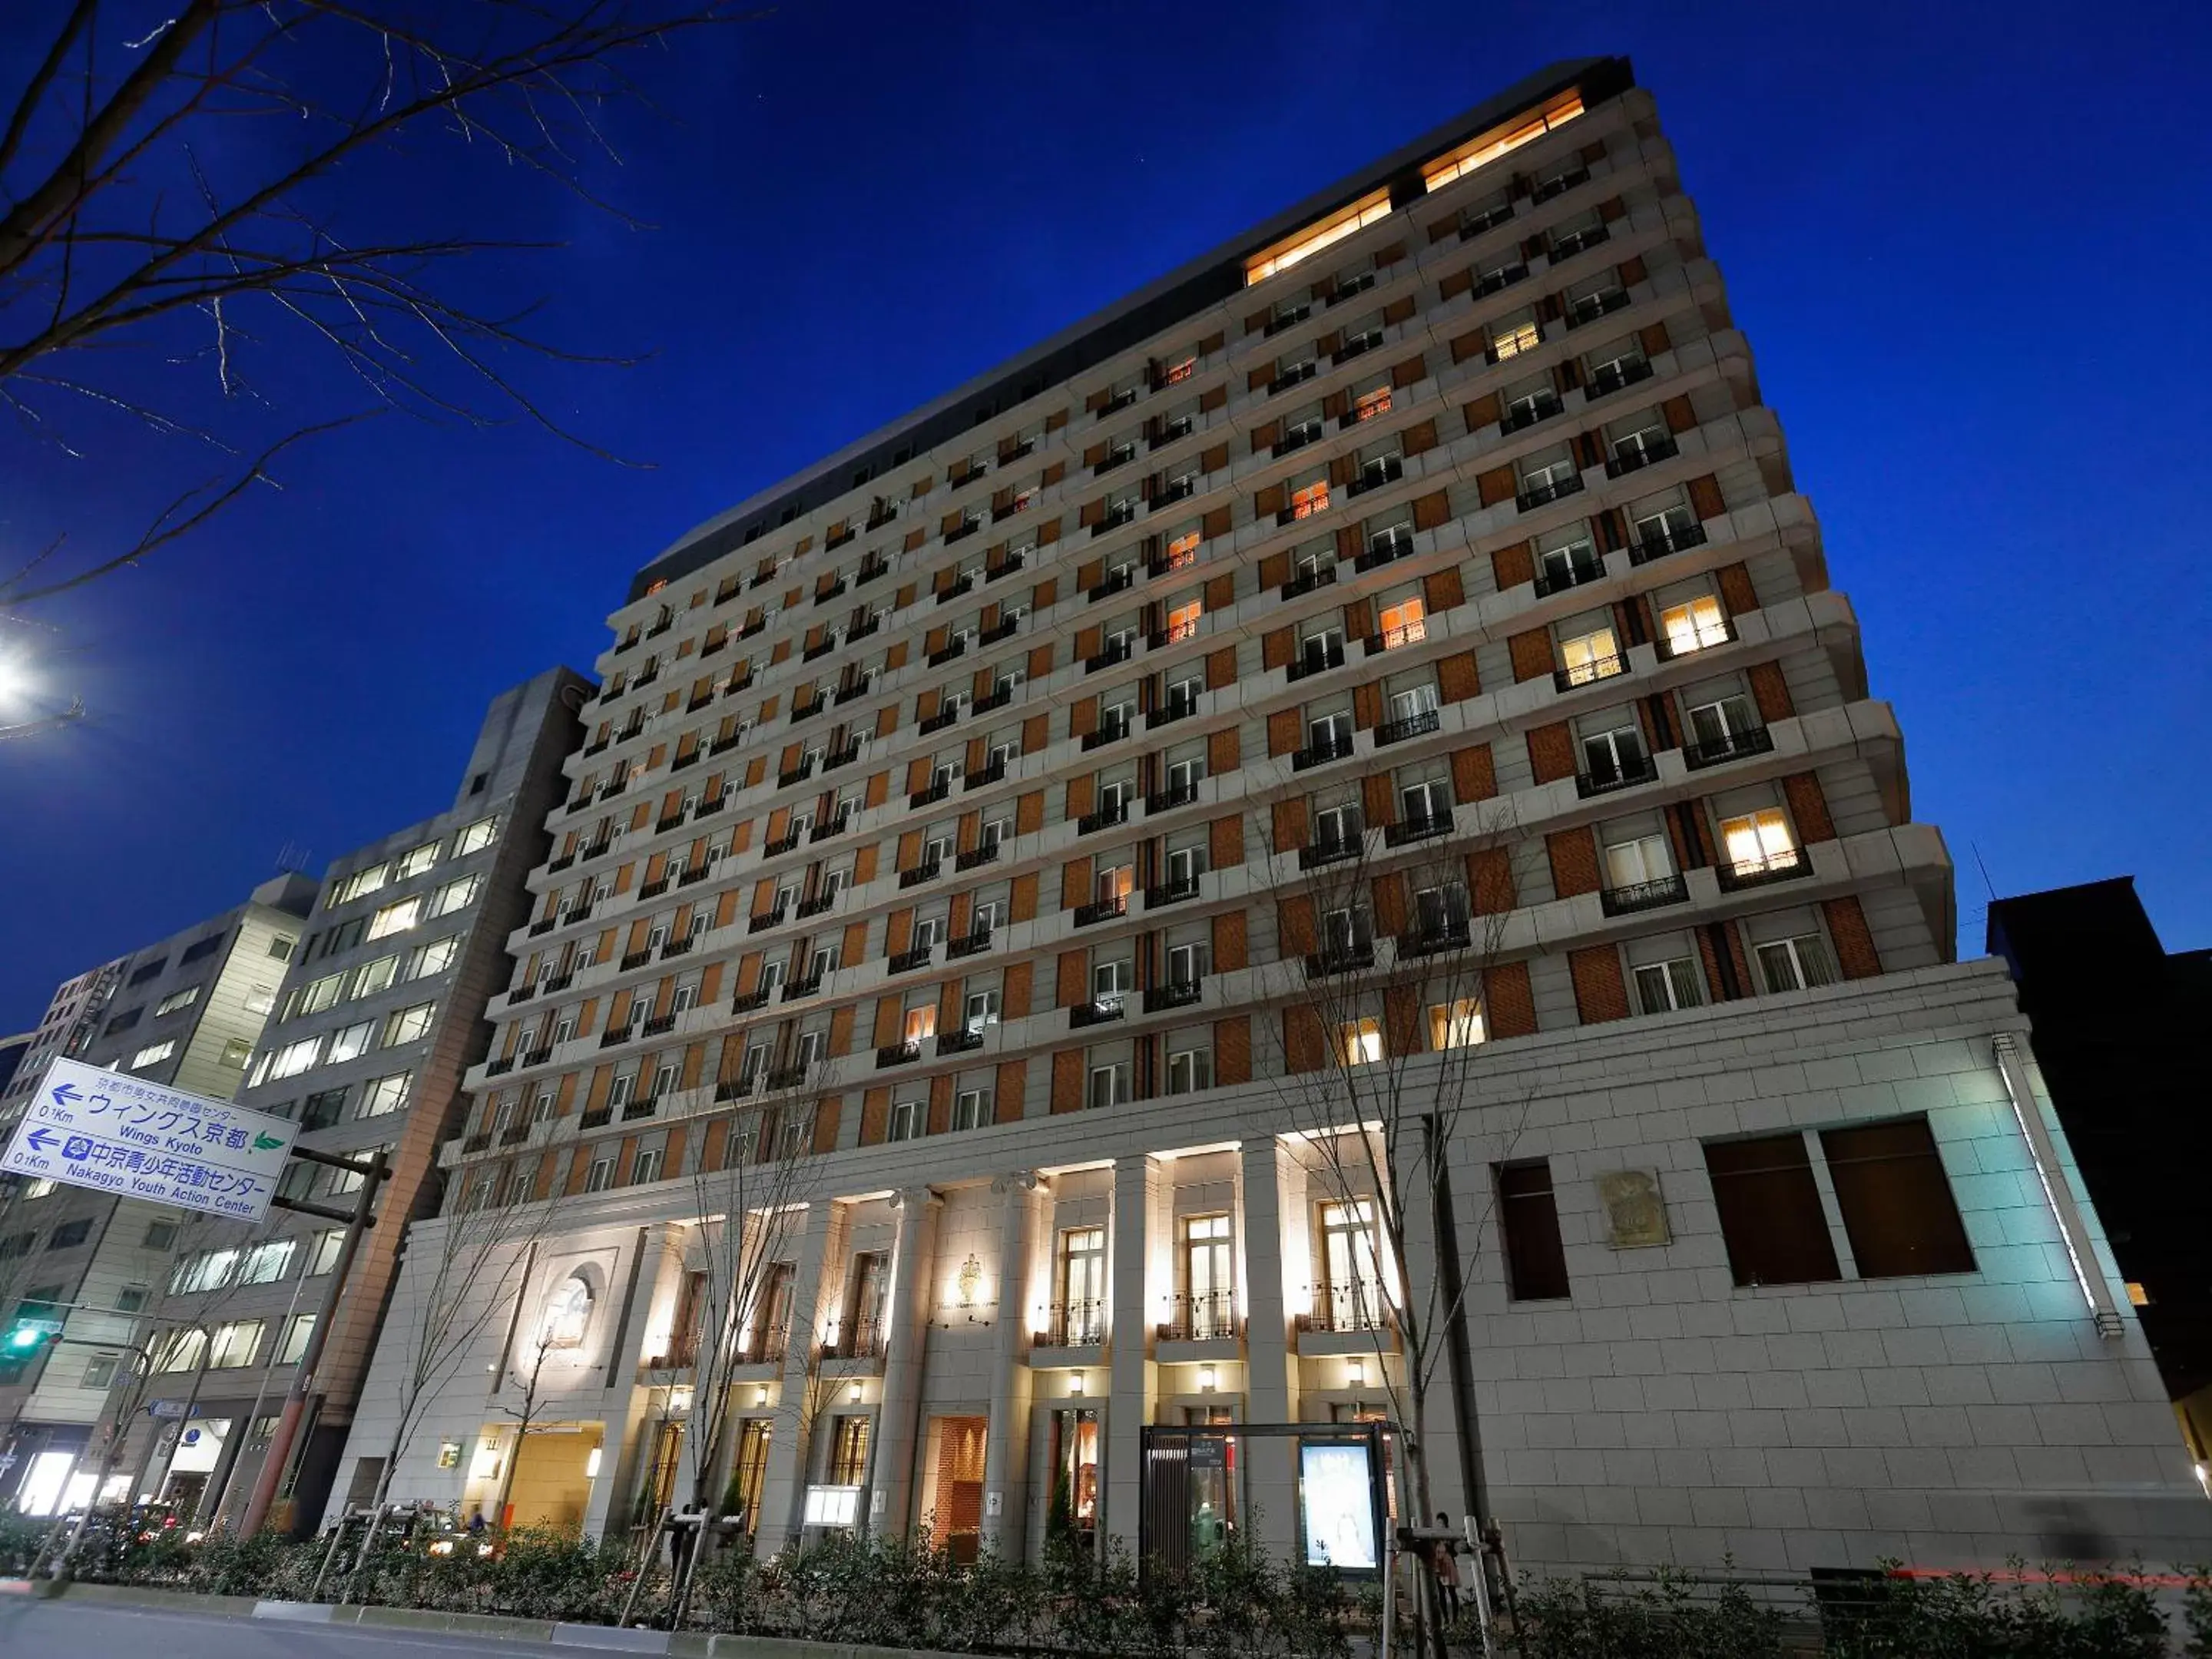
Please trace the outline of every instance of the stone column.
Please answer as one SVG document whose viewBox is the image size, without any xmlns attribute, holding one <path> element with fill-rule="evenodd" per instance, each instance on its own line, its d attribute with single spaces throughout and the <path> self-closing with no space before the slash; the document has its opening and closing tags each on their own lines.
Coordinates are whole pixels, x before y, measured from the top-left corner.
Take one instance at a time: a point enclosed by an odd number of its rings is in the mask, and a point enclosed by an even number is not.
<svg viewBox="0 0 2212 1659">
<path fill-rule="evenodd" d="M 1110 1249 L 1110 1392 L 1103 1423 L 1106 1494 L 1103 1530 L 1121 1542 L 1133 1559 L 1139 1547 L 1143 1479 L 1140 1428 L 1152 1421 L 1157 1394 L 1158 1367 L 1152 1358 L 1154 1221 L 1160 1190 L 1160 1166 L 1151 1156 L 1139 1154 L 1115 1160 Z"/>
<path fill-rule="evenodd" d="M 1247 1419 L 1257 1425 L 1297 1422 L 1301 1395 L 1292 1331 L 1292 1288 L 1307 1281 L 1303 1206 L 1304 1175 L 1281 1141 L 1268 1136 L 1243 1143 L 1238 1162 L 1241 1209 L 1238 1231 L 1246 1275 L 1243 1301 L 1246 1316 Z M 1297 1494 L 1294 1442 L 1278 1437 L 1252 1437 L 1246 1443 L 1245 1527 L 1258 1547 L 1279 1559 L 1291 1559 L 1297 1539 Z"/>
<path fill-rule="evenodd" d="M 638 1380 L 653 1346 L 653 1308 L 672 1262 L 679 1283 L 684 1263 L 684 1230 L 665 1221 L 638 1229 L 631 1261 L 617 1262 L 616 1282 L 608 1287 L 611 1325 L 599 1413 L 603 1426 L 602 1474 L 592 1483 L 584 1523 L 586 1535 L 604 1536 L 611 1516 L 619 1516 L 642 1480 L 641 1460 L 650 1454 L 649 1437 L 640 1431 L 652 1413 Z M 541 1275 L 538 1264 L 533 1263 L 495 1397 L 505 1394 L 519 1403 L 533 1358 L 531 1334 L 548 1292 L 560 1277 L 560 1268 Z M 560 1379 L 550 1363 L 541 1378 L 538 1418 L 556 1420 L 568 1413 L 560 1403 Z M 592 1403 L 579 1376 L 573 1408 L 575 1415 L 589 1415 Z M 695 1396 L 686 1440 L 696 1447 L 701 1402 Z M 520 1441 L 509 1431 L 506 1456 L 511 1460 L 520 1455 Z M 679 1480 L 679 1504 L 689 1500 Z"/>
<path fill-rule="evenodd" d="M 986 1492 L 981 1535 L 984 1547 L 1018 1559 L 1024 1552 L 1032 1387 L 1032 1375 L 1024 1359 L 1030 1236 L 1037 1200 L 1036 1173 L 1024 1171 L 1002 1177 L 993 1184 L 1002 1199 L 996 1266 L 996 1312 L 985 1467 Z"/>
<path fill-rule="evenodd" d="M 814 1361 L 824 1328 L 836 1313 L 842 1287 L 848 1207 L 834 1200 L 811 1202 L 797 1242 L 790 1329 L 777 1394 L 755 1538 L 756 1551 L 763 1557 L 775 1553 L 799 1528 L 818 1410 L 810 1410 L 810 1390 L 820 1385 L 814 1379 Z M 733 1457 L 742 1426 L 733 1424 L 728 1452 Z"/>
<path fill-rule="evenodd" d="M 1415 1181 L 1403 1194 L 1406 1261 L 1395 1268 L 1408 1306 L 1424 1321 L 1423 1340 L 1433 1361 L 1425 1408 L 1425 1442 L 1421 1447 L 1430 1492 L 1426 1510 L 1414 1517 L 1415 1525 L 1433 1525 L 1438 1510 L 1448 1513 L 1455 1527 L 1472 1507 L 1462 1474 L 1460 1436 L 1449 1366 L 1446 1362 L 1450 1331 L 1444 1317 L 1449 1300 L 1437 1284 L 1443 1269 L 1437 1232 L 1436 1193 Z M 1398 1367 L 1401 1382 L 1400 1395 L 1409 1418 L 1413 1402 L 1411 1376 L 1414 1359 L 1401 1333 L 1390 1362 Z M 1455 1217 L 1455 1247 L 1464 1259 L 1473 1241 L 1456 1231 L 1468 1223 Z M 1402 1506 L 1411 1513 L 1413 1493 L 1404 1493 Z"/>
<path fill-rule="evenodd" d="M 892 1199 L 899 1214 L 881 1401 L 872 1442 L 866 1529 L 884 1535 L 902 1536 L 911 1524 L 915 1468 L 922 1428 L 921 1412 L 924 1362 L 934 1290 L 935 1250 L 942 1198 L 926 1187 L 903 1189 Z"/>
</svg>

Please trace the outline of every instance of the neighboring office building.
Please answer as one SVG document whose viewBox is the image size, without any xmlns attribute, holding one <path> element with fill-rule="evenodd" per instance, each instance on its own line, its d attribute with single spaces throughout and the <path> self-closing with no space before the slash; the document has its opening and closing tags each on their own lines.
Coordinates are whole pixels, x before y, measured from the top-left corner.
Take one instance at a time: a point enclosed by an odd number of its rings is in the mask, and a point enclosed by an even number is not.
<svg viewBox="0 0 2212 1659">
<path fill-rule="evenodd" d="M 1530 1565 L 1656 1561 L 1803 1568 L 2102 1552 L 2197 1559 L 2208 1528 L 2142 1339 L 2035 1103 L 2010 988 L 1996 963 L 1953 964 L 1952 868 L 1938 834 L 1911 821 L 1896 722 L 1867 692 L 1858 640 L 1653 112 L 1618 58 L 1560 65 L 690 534 L 635 578 L 526 934 L 458 1160 L 470 1189 L 544 1206 L 518 1308 L 489 1320 L 405 1456 L 393 1496 L 489 1506 L 513 1458 L 516 1515 L 618 1534 L 685 1478 L 681 1325 L 701 1168 L 776 1142 L 762 1108 L 793 1083 L 824 1092 L 810 1199 L 732 1396 L 744 1419 L 726 1465 L 764 1548 L 831 1517 L 1035 1553 L 1053 1506 L 1134 1547 L 1148 1492 L 1139 1427 L 1362 1422 L 1398 1367 L 1368 1223 L 1326 1193 L 1276 1080 L 1392 1048 L 1416 1083 L 1476 1042 L 1478 1115 L 1449 1150 L 1453 1226 L 1486 1242 L 1467 1296 L 1466 1365 L 1428 1447 L 1439 1503 L 1467 1511 L 1479 1431 L 1493 1511 Z M 1426 956 L 1494 918 L 1503 934 L 1476 999 L 1320 1026 L 1310 987 L 1375 958 L 1417 990 Z M 1208 1499 L 1271 1547 L 1290 1547 L 1300 1497 L 1284 1443 L 1252 1437 Z M 371 1372 L 346 1484 L 374 1477 L 395 1390 Z M 535 1433 L 517 1447 L 518 1349 L 556 1336 Z M 448 1221 L 422 1224 L 396 1296 L 421 1297 Z M 1318 904 L 1307 873 L 1352 858 L 1362 883 Z"/>
<path fill-rule="evenodd" d="M 18 1459 L 0 1478 L 0 1499 L 40 1513 L 80 1497 L 74 1466 L 134 1345 L 145 1338 L 144 1317 L 173 1247 L 219 1224 L 176 1209 L 33 1180 L 0 1195 L 0 1299 L 10 1312 L 25 1302 L 71 1304 L 61 1337 L 12 1376 L 0 1370 L 0 1424 Z M 261 884 L 246 903 L 63 984 L 0 1108 L 0 1129 L 11 1133 L 53 1058 L 64 1057 L 223 1100 L 234 1097 L 297 946 L 316 889 L 307 878 L 287 873 Z"/>
<path fill-rule="evenodd" d="M 580 738 L 576 713 L 594 689 L 570 670 L 553 669 L 500 696 L 489 706 L 448 811 L 349 853 L 330 865 L 239 1102 L 301 1123 L 301 1144 L 353 1158 L 384 1149 L 393 1171 L 343 1290 L 295 1463 L 295 1490 L 308 1514 L 319 1513 L 381 1321 L 409 1218 L 437 1207 L 437 1148 L 457 1128 L 461 1073 L 484 1053 L 486 1001 L 512 977 L 505 940 L 526 916 L 526 876 L 547 856 L 544 823 L 564 790 L 561 766 Z M 252 1243 L 228 1236 L 184 1253 L 172 1267 L 156 1315 L 164 1328 L 188 1319 L 213 1328 L 206 1337 L 184 1328 L 162 1346 L 148 1399 L 191 1400 L 199 1411 L 178 1444 L 155 1446 L 138 1490 L 231 1521 L 243 1513 L 294 1367 L 327 1291 L 343 1229 L 329 1221 L 276 1210 Z M 345 1172 L 300 1162 L 289 1167 L 282 1192 L 341 1209 L 350 1206 L 359 1182 Z M 146 1455 L 149 1424 L 130 1450 L 130 1468 Z"/>
<path fill-rule="evenodd" d="M 12 1084 L 29 1051 L 36 1032 L 25 1032 L 0 1039 L 0 1099 L 5 1099 Z"/>
<path fill-rule="evenodd" d="M 2033 1047 L 2150 1345 L 2201 1473 L 2212 1482 L 2212 1237 L 2203 1220 L 2205 1172 L 2212 1168 L 2212 1122 L 2197 1038 L 2212 1000 L 2212 950 L 2166 952 L 2129 878 L 2118 878 L 1993 901 L 1989 908 L 1987 946 L 2010 966 L 2033 1030 Z"/>
</svg>

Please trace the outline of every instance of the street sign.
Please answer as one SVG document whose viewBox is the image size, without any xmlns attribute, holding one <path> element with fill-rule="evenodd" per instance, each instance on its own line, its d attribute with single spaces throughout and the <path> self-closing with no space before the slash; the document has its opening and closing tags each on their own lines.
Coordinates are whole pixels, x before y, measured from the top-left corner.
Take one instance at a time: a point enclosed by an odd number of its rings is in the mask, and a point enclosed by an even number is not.
<svg viewBox="0 0 2212 1659">
<path fill-rule="evenodd" d="M 145 1408 L 152 1417 L 161 1419 L 180 1419 L 189 1416 L 197 1417 L 203 1414 L 203 1408 L 197 1402 L 189 1405 L 184 1401 L 171 1399 L 160 1399 L 149 1403 Z"/>
<path fill-rule="evenodd" d="M 119 1073 L 58 1058 L 52 1061 L 0 1162 L 0 1170 L 48 1178 L 58 1182 L 253 1222 L 264 1218 L 289 1152 L 296 1127 L 290 1121 Z"/>
</svg>

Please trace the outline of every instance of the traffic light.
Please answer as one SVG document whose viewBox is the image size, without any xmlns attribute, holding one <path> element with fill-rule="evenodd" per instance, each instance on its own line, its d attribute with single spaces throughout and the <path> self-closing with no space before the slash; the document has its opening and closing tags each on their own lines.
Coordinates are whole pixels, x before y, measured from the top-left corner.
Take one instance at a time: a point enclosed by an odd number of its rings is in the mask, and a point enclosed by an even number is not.
<svg viewBox="0 0 2212 1659">
<path fill-rule="evenodd" d="M 12 1381 L 59 1334 L 63 1322 L 42 1311 L 19 1310 L 0 1334 L 0 1382 Z"/>
</svg>

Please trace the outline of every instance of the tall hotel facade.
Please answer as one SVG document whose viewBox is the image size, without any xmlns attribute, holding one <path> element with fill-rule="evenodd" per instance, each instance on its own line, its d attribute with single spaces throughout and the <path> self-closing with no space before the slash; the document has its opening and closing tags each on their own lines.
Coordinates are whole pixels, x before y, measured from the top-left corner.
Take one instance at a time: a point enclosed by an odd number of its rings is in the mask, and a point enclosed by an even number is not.
<svg viewBox="0 0 2212 1659">
<path fill-rule="evenodd" d="M 416 1227 L 389 1329 L 424 1328 L 454 1230 L 511 1209 L 516 1233 L 472 1287 L 474 1336 L 404 1442 L 392 1491 L 620 1534 L 696 1489 L 726 1494 L 762 1548 L 837 1523 L 1032 1553 L 1061 1528 L 1158 1550 L 1223 1519 L 1288 1550 L 1309 1503 L 1289 1425 L 1322 1440 L 1406 1413 L 1405 1308 L 1437 1310 L 1424 1455 L 1439 1509 L 1497 1516 L 1524 1562 L 1712 1561 L 1792 1567 L 2203 1549 L 2208 1511 L 2033 1070 L 2002 967 L 1954 962 L 1952 869 L 1937 831 L 1911 820 L 1898 725 L 1867 688 L 1857 635 L 1648 96 L 1620 59 L 1564 64 L 682 539 L 635 580 L 514 958 L 444 1218 Z M 1359 1176 L 1300 1116 L 1301 1091 L 1386 1075 L 1450 1115 L 1439 1166 L 1394 1253 Z M 696 1332 L 730 1171 L 783 1168 L 745 1224 L 775 1226 L 774 1261 L 743 1298 L 728 1363 L 702 1376 Z M 388 1340 L 358 1409 L 356 1496 L 390 1443 L 410 1348 Z"/>
</svg>

